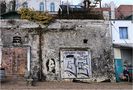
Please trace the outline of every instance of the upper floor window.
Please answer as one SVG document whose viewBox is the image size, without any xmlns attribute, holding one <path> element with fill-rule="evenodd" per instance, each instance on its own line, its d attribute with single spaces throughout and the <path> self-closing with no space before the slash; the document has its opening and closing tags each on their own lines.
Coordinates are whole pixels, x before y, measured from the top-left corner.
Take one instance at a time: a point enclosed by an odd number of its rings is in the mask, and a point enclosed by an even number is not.
<svg viewBox="0 0 133 90">
<path fill-rule="evenodd" d="M 42 1 L 40 4 L 40 11 L 44 11 L 44 3 Z"/>
<path fill-rule="evenodd" d="M 128 39 L 128 28 L 126 27 L 119 27 L 119 33 L 120 39 Z"/>
<path fill-rule="evenodd" d="M 29 3 L 25 2 L 21 5 L 25 8 L 28 8 L 28 4 Z"/>
<path fill-rule="evenodd" d="M 55 11 L 55 5 L 56 4 L 52 3 L 50 5 L 50 11 L 53 12 Z"/>
</svg>

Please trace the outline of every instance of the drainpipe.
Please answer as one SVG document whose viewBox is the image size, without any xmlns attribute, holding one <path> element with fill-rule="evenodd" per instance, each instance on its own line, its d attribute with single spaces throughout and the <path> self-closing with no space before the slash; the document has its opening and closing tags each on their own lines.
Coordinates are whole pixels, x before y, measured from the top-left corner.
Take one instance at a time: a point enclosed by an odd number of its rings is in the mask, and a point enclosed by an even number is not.
<svg viewBox="0 0 133 90">
<path fill-rule="evenodd" d="M 27 46 L 28 49 L 27 54 L 27 68 L 28 72 L 31 72 L 31 46 Z"/>
<path fill-rule="evenodd" d="M 42 81 L 42 74 L 43 76 L 42 69 L 42 28 L 40 24 L 38 28 L 39 30 L 37 31 L 39 31 L 38 35 L 39 33 L 39 66 L 40 64 L 39 73 L 39 81 Z"/>
</svg>

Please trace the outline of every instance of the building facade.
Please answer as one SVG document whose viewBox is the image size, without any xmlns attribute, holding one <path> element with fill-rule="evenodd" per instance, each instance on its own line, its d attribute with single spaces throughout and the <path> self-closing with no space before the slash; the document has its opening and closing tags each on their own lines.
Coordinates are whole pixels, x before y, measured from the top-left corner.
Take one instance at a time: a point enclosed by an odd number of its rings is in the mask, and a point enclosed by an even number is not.
<svg viewBox="0 0 133 90">
<path fill-rule="evenodd" d="M 133 24 L 132 20 L 113 20 L 111 21 L 112 29 L 112 40 L 114 48 L 114 57 L 115 61 L 116 73 L 117 81 L 121 80 L 119 78 L 122 73 L 123 73 L 124 67 L 127 67 L 129 69 L 130 73 L 132 72 L 133 62 L 132 64 L 133 60 L 133 37 L 132 39 L 133 33 Z"/>
<path fill-rule="evenodd" d="M 61 1 L 60 0 L 6 0 L 7 6 L 7 8 L 8 6 L 7 11 L 11 11 L 12 10 L 13 2 L 14 1 L 15 1 L 16 5 L 16 8 L 15 9 L 17 10 L 23 7 L 26 8 L 30 8 L 36 10 L 34 11 L 39 11 L 46 12 L 47 11 L 51 13 L 52 14 L 57 14 L 58 10 L 59 10 L 59 6 Z"/>
<path fill-rule="evenodd" d="M 124 18 L 129 16 L 133 14 L 133 5 L 132 4 L 130 5 L 121 5 L 117 8 L 116 13 L 116 19 L 124 19 Z"/>
<path fill-rule="evenodd" d="M 56 12 L 59 10 L 60 0 L 26 0 L 20 3 L 20 7 L 32 8 L 37 11 L 43 11 Z M 17 4 L 19 8 L 19 0 L 17 1 L 18 3 Z"/>
</svg>

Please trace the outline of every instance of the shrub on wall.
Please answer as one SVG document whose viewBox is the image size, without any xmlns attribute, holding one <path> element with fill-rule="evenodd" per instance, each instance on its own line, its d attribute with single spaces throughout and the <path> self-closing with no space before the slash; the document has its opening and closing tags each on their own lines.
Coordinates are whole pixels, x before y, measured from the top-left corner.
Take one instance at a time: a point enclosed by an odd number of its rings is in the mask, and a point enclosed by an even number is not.
<svg viewBox="0 0 133 90">
<path fill-rule="evenodd" d="M 54 17 L 47 12 L 34 11 L 33 9 L 27 8 L 22 8 L 17 12 L 21 15 L 21 19 L 26 19 L 32 21 L 36 21 L 42 24 L 48 24 L 54 20 Z"/>
</svg>

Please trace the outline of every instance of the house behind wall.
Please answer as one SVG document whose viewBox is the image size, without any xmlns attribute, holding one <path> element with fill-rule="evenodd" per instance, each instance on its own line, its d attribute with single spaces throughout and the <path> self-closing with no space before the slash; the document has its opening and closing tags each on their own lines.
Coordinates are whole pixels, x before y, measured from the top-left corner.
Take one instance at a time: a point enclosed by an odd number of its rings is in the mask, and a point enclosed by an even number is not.
<svg viewBox="0 0 133 90">
<path fill-rule="evenodd" d="M 109 22 L 108 21 L 98 20 L 56 20 L 54 23 L 50 24 L 50 25 L 47 30 L 45 29 L 41 29 L 43 30 L 42 37 L 42 60 L 43 68 L 42 68 L 44 76 L 46 76 L 46 80 L 71 80 L 74 78 L 87 80 L 96 81 L 98 82 L 107 79 L 114 80 L 114 64 L 111 49 L 111 40 L 110 36 Z M 2 34 L 1 35 L 3 45 L 2 49 L 5 46 L 12 46 L 12 39 L 17 31 L 22 39 L 23 46 L 27 45 L 31 47 L 31 51 L 30 69 L 33 73 L 33 71 L 37 73 L 39 70 L 39 57 L 38 53 L 39 49 L 39 37 L 37 33 L 36 32 L 38 25 L 34 24 L 31 22 L 25 22 L 22 20 L 16 20 L 14 24 L 12 25 L 5 20 L 6 21 L 1 21 L 3 25 L 1 25 L 2 29 L 1 30 Z M 17 23 L 19 23 L 18 27 L 14 29 L 10 27 L 14 27 Z"/>
</svg>

